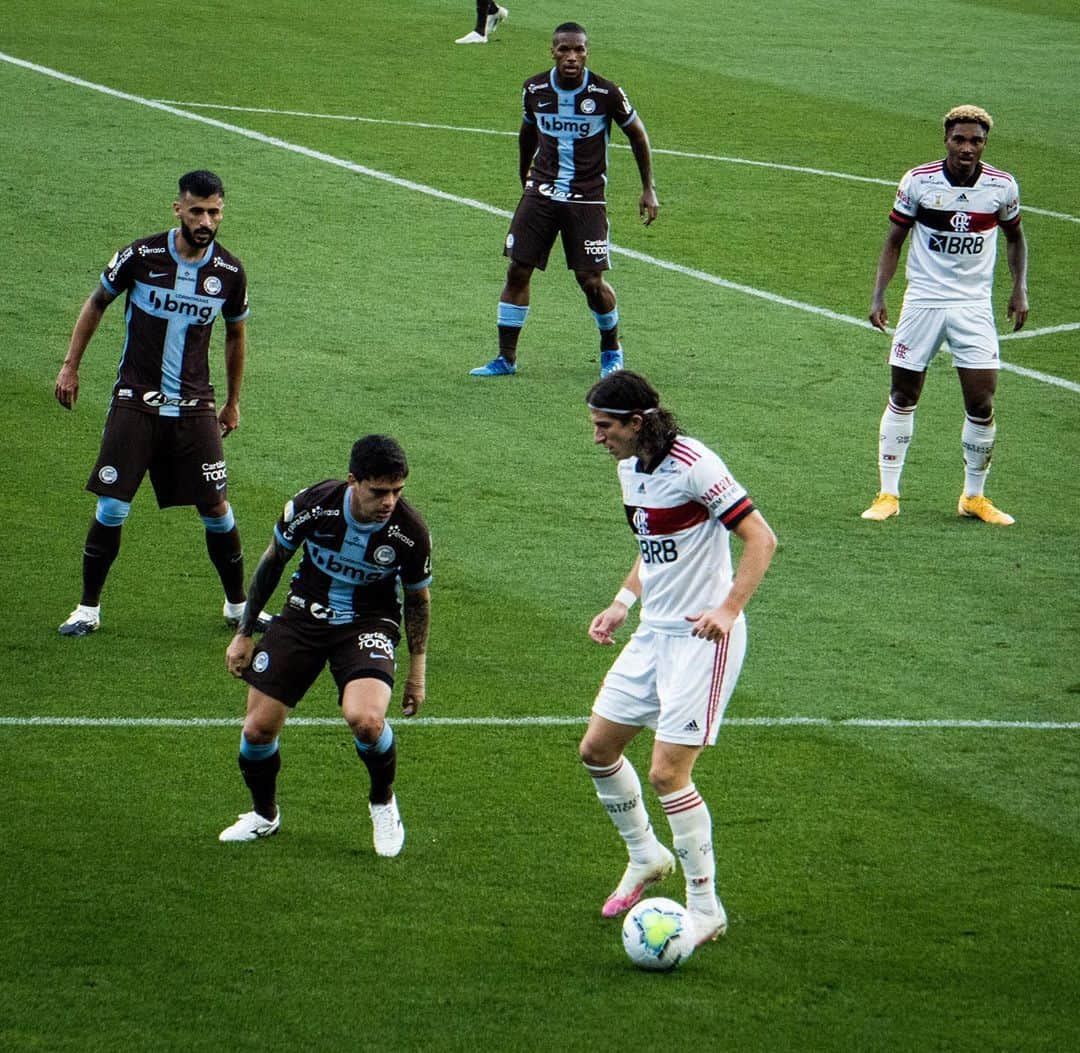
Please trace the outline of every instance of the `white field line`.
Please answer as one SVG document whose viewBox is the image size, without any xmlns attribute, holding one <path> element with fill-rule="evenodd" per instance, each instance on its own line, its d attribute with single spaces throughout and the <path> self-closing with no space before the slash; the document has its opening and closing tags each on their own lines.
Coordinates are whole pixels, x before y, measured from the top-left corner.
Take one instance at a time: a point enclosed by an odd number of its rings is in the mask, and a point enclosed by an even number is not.
<svg viewBox="0 0 1080 1053">
<path fill-rule="evenodd" d="M 200 123 L 315 160 L 404 189 L 506 218 L 512 216 L 509 211 L 477 200 L 449 193 L 271 136 L 184 109 L 169 103 L 159 102 L 91 82 L 0 52 L 0 60 L 72 85 Z M 629 258 L 786 307 L 864 328 L 872 328 L 868 321 L 734 282 L 708 273 L 612 244 L 611 251 Z M 1080 394 L 1080 384 L 1002 362 L 1002 368 Z"/>
<path fill-rule="evenodd" d="M 727 718 L 723 725 L 734 727 L 805 727 L 847 729 L 852 728 L 882 730 L 909 729 L 1080 731 L 1080 721 L 1041 721 L 877 718 L 778 717 Z M 0 717 L 0 728 L 156 728 L 175 727 L 200 728 L 241 727 L 244 718 L 95 717 L 29 716 L 25 717 Z M 394 721 L 396 727 L 507 727 L 511 728 L 579 726 L 587 723 L 587 717 L 528 716 L 524 717 L 421 717 Z M 288 727 L 343 727 L 342 718 L 295 717 L 288 720 Z"/>
<path fill-rule="evenodd" d="M 331 114 L 303 111 L 174 100 L 154 100 L 172 106 L 295 117 L 309 119 L 370 124 L 517 138 L 517 132 L 485 128 L 367 117 L 356 115 Z M 668 156 L 777 170 L 895 188 L 899 180 L 873 177 L 810 167 L 729 156 L 662 148 L 653 146 L 652 153 Z M 1080 217 L 1025 205 L 1023 211 L 1080 224 Z M 630 150 L 629 144 L 611 143 L 615 149 Z"/>
</svg>

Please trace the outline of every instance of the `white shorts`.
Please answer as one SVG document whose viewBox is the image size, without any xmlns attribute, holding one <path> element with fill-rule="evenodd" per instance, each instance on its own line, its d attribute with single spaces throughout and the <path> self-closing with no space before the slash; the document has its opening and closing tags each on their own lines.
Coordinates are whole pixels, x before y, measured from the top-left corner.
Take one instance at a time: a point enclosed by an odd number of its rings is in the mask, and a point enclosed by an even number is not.
<svg viewBox="0 0 1080 1053">
<path fill-rule="evenodd" d="M 625 646 L 604 679 L 592 708 L 594 713 L 614 723 L 654 728 L 658 741 L 697 746 L 714 745 L 726 706 L 736 685 L 746 651 L 747 634 L 745 618 L 740 616 L 728 636 L 718 644 L 693 636 L 661 634 L 640 626 Z"/>
<path fill-rule="evenodd" d="M 918 372 L 925 371 L 944 342 L 952 356 L 954 367 L 975 369 L 1000 369 L 999 346 L 991 304 L 985 303 L 958 307 L 903 306 L 894 334 L 889 364 Z"/>
</svg>

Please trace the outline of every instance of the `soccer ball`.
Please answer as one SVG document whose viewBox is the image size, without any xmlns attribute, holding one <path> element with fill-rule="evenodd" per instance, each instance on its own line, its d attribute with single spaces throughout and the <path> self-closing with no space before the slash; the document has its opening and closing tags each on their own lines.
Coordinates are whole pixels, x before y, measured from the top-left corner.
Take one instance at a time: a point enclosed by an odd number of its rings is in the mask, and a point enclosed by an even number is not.
<svg viewBox="0 0 1080 1053">
<path fill-rule="evenodd" d="M 672 899 L 655 897 L 641 901 L 628 912 L 622 926 L 622 944 L 629 958 L 637 967 L 652 971 L 668 971 L 674 969 L 692 955 L 695 945 L 691 921 L 687 909 Z"/>
</svg>

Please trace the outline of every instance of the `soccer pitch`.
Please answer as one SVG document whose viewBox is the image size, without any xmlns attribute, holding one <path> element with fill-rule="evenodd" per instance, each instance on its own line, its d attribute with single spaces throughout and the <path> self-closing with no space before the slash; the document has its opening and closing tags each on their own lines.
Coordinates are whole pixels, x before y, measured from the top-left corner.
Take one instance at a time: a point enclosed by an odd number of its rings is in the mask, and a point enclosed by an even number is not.
<svg viewBox="0 0 1080 1053">
<path fill-rule="evenodd" d="M 1075 264 L 1080 246 L 1080 13 L 1067 2 L 757 4 L 595 0 L 580 11 L 542 0 L 518 7 L 486 47 L 455 48 L 473 15 L 468 4 L 287 3 L 170 5 L 5 2 L 1 39 L 0 250 L 5 266 L 0 376 L 5 459 L 2 666 L 0 1048 L 64 1050 L 729 1048 L 759 1050 L 1061 1050 L 1080 1046 L 1075 964 L 1080 955 L 1079 656 L 1080 301 Z M 352 439 L 374 430 L 396 435 L 410 455 L 408 495 L 430 522 L 435 548 L 428 702 L 420 720 L 395 719 L 406 849 L 395 861 L 373 856 L 362 772 L 325 676 L 282 736 L 281 835 L 261 845 L 221 846 L 215 835 L 248 803 L 235 761 L 245 689 L 226 675 L 219 591 L 193 510 L 159 512 L 143 487 L 104 595 L 101 633 L 65 641 L 54 630 L 77 599 L 82 539 L 94 501 L 85 491 L 122 343 L 122 308 L 113 306 L 85 356 L 75 412 L 56 406 L 52 385 L 80 306 L 115 249 L 170 224 L 176 176 L 198 166 L 219 171 L 228 191 L 220 240 L 246 263 L 251 300 L 241 428 L 227 440 L 232 499 L 251 571 L 286 497 L 317 479 L 342 475 Z M 650 376 L 685 428 L 722 453 L 777 533 L 781 548 L 749 611 L 750 651 L 719 742 L 695 771 L 715 824 L 719 889 L 732 920 L 728 935 L 667 977 L 635 972 L 598 907 L 623 868 L 622 850 L 575 756 L 592 696 L 613 655 L 585 636 L 634 559 L 610 458 L 593 445 L 583 398 L 597 371 L 597 331 L 558 249 L 535 283 L 517 377 L 485 383 L 466 374 L 494 354 L 502 239 L 516 199 L 520 81 L 546 65 L 550 29 L 569 18 L 590 30 L 590 67 L 626 87 L 652 138 L 661 217 L 647 230 L 637 221 L 637 170 L 616 129 L 607 197 L 627 364 Z M 959 519 L 961 399 L 947 360 L 931 368 L 905 473 L 902 517 L 877 525 L 858 519 L 876 489 L 876 429 L 887 392 L 887 340 L 864 321 L 895 182 L 908 167 L 942 156 L 940 115 L 960 101 L 982 104 L 996 117 L 985 160 L 1018 176 L 1030 255 L 1031 314 L 1024 332 L 1004 338 L 992 498 L 1018 520 L 1006 531 Z M 1009 280 L 1000 245 L 995 307 L 1002 335 Z M 895 322 L 904 286 L 899 273 L 887 298 Z M 222 391 L 220 322 L 212 355 Z M 645 736 L 630 753 L 645 774 Z M 656 891 L 681 899 L 679 877 Z"/>
</svg>

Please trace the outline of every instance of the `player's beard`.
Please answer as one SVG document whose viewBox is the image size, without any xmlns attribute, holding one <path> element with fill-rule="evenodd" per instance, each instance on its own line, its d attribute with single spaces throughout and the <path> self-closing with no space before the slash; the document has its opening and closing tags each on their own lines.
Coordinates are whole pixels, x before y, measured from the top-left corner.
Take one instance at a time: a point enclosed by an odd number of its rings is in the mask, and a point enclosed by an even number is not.
<svg viewBox="0 0 1080 1053">
<path fill-rule="evenodd" d="M 185 239 L 189 245 L 195 248 L 204 248 L 214 240 L 215 233 L 205 229 L 194 230 L 181 220 L 180 224 Z"/>
</svg>

